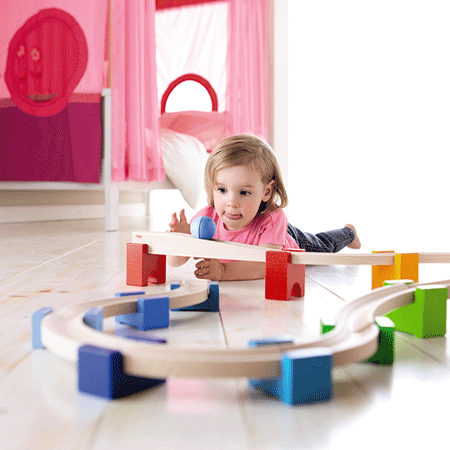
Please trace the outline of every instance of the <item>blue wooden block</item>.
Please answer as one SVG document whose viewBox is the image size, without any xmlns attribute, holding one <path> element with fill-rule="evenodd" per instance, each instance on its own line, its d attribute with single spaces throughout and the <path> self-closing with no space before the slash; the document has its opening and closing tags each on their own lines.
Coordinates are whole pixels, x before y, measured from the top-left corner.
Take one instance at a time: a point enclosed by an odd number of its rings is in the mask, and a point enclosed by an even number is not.
<svg viewBox="0 0 450 450">
<path fill-rule="evenodd" d="M 78 390 L 82 392 L 108 399 L 115 399 L 125 397 L 160 384 L 166 380 L 160 379 L 154 379 L 134 376 L 124 373 L 123 366 L 123 355 L 118 351 L 112 350 L 105 348 L 88 345 L 84 345 L 79 348 L 78 355 Z"/>
<path fill-rule="evenodd" d="M 172 282 L 170 286 L 170 290 L 174 290 L 179 288 L 181 287 L 181 283 L 179 282 Z"/>
<path fill-rule="evenodd" d="M 99 331 L 103 331 L 103 308 L 99 307 L 93 307 L 86 312 L 83 319 L 84 323 L 90 327 Z"/>
<path fill-rule="evenodd" d="M 152 343 L 159 344 L 164 344 L 168 341 L 165 339 L 150 335 L 144 332 L 132 329 L 128 327 L 124 327 L 122 328 L 116 328 L 115 333 L 116 335 L 124 338 L 132 340 Z"/>
<path fill-rule="evenodd" d="M 36 311 L 32 314 L 31 325 L 31 332 L 32 336 L 31 343 L 33 349 L 43 349 L 44 347 L 41 340 L 41 324 L 42 320 L 45 316 L 54 310 L 50 307 L 43 307 Z"/>
<path fill-rule="evenodd" d="M 291 405 L 316 402 L 329 400 L 332 395 L 332 373 L 333 357 L 330 351 L 325 348 L 308 348 L 287 352 L 282 355 L 280 367 L 281 372 L 280 377 L 273 379 L 254 379 L 250 380 L 250 384 L 254 387 L 263 390 L 268 393 L 275 396 L 284 402 Z"/>
<path fill-rule="evenodd" d="M 209 291 L 207 300 L 201 303 L 177 309 L 174 311 L 193 311 L 214 312 L 220 312 L 219 299 L 219 285 L 217 281 L 209 281 Z"/>
<path fill-rule="evenodd" d="M 279 336 L 275 337 L 270 337 L 251 340 L 248 342 L 248 346 L 251 347 L 255 347 L 271 345 L 276 345 L 291 344 L 295 341 L 294 340 L 291 336 Z"/>
<path fill-rule="evenodd" d="M 285 353 L 282 358 L 283 376 L 283 401 L 289 404 L 308 403 L 329 400 L 332 395 L 332 369 L 333 357 L 330 351 L 324 348 L 310 348 Z"/>
<path fill-rule="evenodd" d="M 168 328 L 170 321 L 169 315 L 170 307 L 170 301 L 168 296 L 154 296 L 153 297 L 139 298 L 137 301 L 137 313 L 118 315 L 115 319 L 117 323 L 119 323 L 135 327 L 143 331 L 161 328 Z"/>
<path fill-rule="evenodd" d="M 252 386 L 260 389 L 272 394 L 278 398 L 281 398 L 280 384 L 278 379 L 250 379 L 249 381 Z M 279 336 L 275 337 L 270 337 L 250 340 L 247 345 L 252 348 L 271 345 L 275 345 L 292 344 L 295 340 L 290 336 Z"/>
<path fill-rule="evenodd" d="M 141 295 L 145 295 L 145 291 L 132 291 L 128 292 L 116 292 L 115 295 L 116 298 L 130 296 Z"/>
</svg>

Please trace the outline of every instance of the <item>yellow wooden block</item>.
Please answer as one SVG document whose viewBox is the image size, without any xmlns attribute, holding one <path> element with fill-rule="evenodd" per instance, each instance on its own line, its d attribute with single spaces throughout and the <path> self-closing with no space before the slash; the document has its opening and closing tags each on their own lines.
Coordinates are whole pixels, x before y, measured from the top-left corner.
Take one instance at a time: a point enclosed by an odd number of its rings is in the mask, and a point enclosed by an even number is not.
<svg viewBox="0 0 450 450">
<path fill-rule="evenodd" d="M 379 288 L 377 287 L 382 287 L 385 280 L 396 279 L 395 272 L 395 265 L 373 265 L 372 268 L 372 289 Z M 373 251 L 373 253 L 390 253 L 394 254 L 394 251 Z"/>
</svg>

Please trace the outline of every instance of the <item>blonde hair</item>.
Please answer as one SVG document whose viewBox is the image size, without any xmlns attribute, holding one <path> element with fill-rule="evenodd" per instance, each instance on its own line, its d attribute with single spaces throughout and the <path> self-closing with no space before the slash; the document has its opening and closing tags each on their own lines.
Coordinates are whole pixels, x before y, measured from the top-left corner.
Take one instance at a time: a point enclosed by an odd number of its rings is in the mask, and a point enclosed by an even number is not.
<svg viewBox="0 0 450 450">
<path fill-rule="evenodd" d="M 249 167 L 260 173 L 263 184 L 267 185 L 273 180 L 274 182 L 271 196 L 267 202 L 262 202 L 258 214 L 262 214 L 275 211 L 286 207 L 288 202 L 288 198 L 277 159 L 271 147 L 262 139 L 254 135 L 248 134 L 241 134 L 228 137 L 220 142 L 215 148 L 208 158 L 205 169 L 205 186 L 208 202 L 211 207 L 214 207 L 214 186 L 216 174 L 219 170 L 230 167 L 239 166 Z"/>
</svg>

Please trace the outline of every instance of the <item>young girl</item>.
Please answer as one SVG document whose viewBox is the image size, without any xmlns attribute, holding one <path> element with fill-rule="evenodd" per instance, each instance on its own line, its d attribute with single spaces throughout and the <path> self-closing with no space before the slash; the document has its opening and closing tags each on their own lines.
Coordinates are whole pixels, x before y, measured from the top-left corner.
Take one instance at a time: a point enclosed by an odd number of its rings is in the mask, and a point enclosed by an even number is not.
<svg viewBox="0 0 450 450">
<path fill-rule="evenodd" d="M 337 252 L 346 246 L 356 249 L 362 247 L 353 226 L 348 224 L 344 228 L 315 235 L 303 232 L 289 224 L 282 209 L 287 205 L 288 199 L 277 160 L 270 146 L 261 139 L 253 135 L 243 134 L 229 137 L 222 141 L 209 156 L 205 169 L 205 187 L 209 205 L 198 212 L 194 217 L 207 216 L 213 219 L 216 225 L 215 239 L 261 246 L 274 249 L 291 248 L 302 248 L 307 251 L 320 252 Z M 265 262 L 225 261 L 213 259 L 201 259 L 196 265 L 195 275 L 197 278 L 214 280 L 246 280 L 265 278 Z M 190 226 L 182 209 L 178 218 L 175 212 L 169 225 L 171 232 L 190 233 Z M 170 266 L 177 267 L 188 261 L 187 257 L 172 256 L 167 258 Z"/>
</svg>

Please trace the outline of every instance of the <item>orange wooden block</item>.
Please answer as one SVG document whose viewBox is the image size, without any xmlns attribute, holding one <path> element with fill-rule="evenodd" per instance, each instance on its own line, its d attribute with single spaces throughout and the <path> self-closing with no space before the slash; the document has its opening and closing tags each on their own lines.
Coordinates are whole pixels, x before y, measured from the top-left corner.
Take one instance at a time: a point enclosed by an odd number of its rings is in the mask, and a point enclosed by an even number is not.
<svg viewBox="0 0 450 450">
<path fill-rule="evenodd" d="M 395 273 L 394 274 L 395 265 L 373 265 L 372 268 L 372 289 L 378 288 L 383 286 L 383 282 L 387 280 L 394 279 Z M 390 253 L 394 254 L 394 251 L 373 251 L 373 253 Z"/>
<path fill-rule="evenodd" d="M 141 244 L 127 243 L 127 272 L 126 281 L 127 285 L 140 286 L 148 286 L 149 282 L 152 283 L 161 284 L 166 282 L 166 255 L 160 255 L 148 254 L 148 244 Z"/>
<path fill-rule="evenodd" d="M 305 265 L 297 264 L 291 264 L 291 251 L 298 251 L 302 252 L 306 250 L 297 250 L 291 249 L 288 251 L 266 251 L 266 258 L 265 281 L 265 298 L 273 300 L 290 300 L 295 297 L 303 297 L 305 294 Z"/>
<path fill-rule="evenodd" d="M 394 255 L 394 265 L 372 266 L 372 289 L 378 288 L 383 286 L 384 281 L 389 280 L 411 279 L 415 282 L 419 281 L 419 253 L 403 253 L 395 254 L 390 251 L 372 253 L 393 253 Z"/>
</svg>

